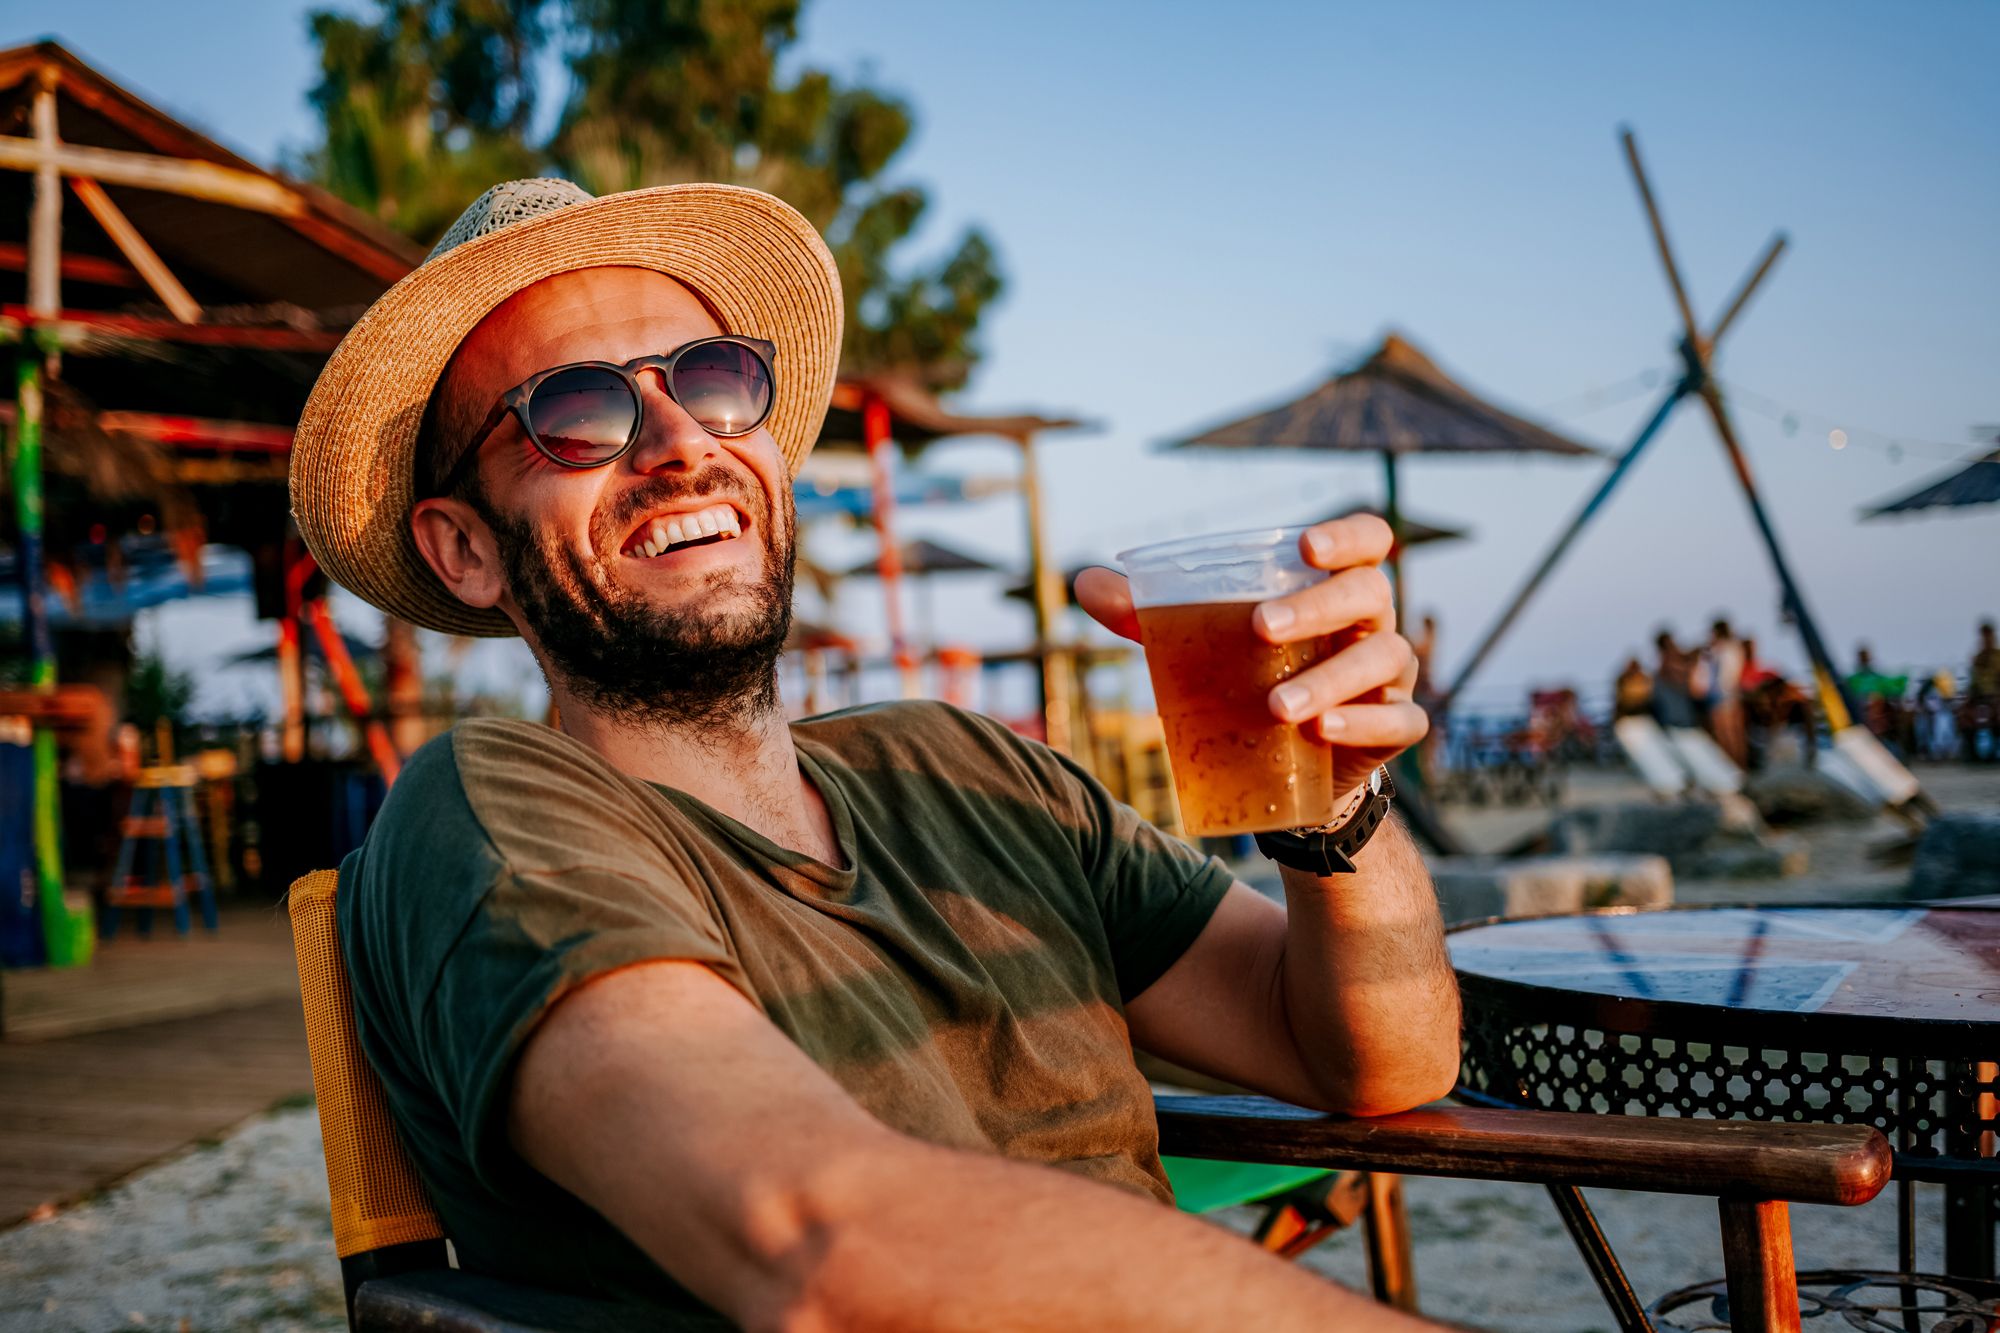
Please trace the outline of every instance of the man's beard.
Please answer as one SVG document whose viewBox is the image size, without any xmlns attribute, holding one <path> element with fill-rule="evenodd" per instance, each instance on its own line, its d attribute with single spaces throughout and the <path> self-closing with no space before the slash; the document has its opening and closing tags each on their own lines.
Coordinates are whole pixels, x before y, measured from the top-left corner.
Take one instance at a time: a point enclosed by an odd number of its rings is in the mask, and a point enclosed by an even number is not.
<svg viewBox="0 0 2000 1333">
<path fill-rule="evenodd" d="M 781 514 L 716 468 L 684 481 L 662 477 L 625 495 L 592 521 L 594 551 L 616 550 L 618 541 L 643 515 L 677 502 L 728 497 L 751 517 L 751 532 L 766 535 L 764 579 L 743 595 L 744 588 L 733 571 L 710 571 L 705 590 L 743 604 L 733 610 L 712 610 L 699 603 L 671 612 L 651 606 L 637 590 L 615 583 L 601 556 L 586 556 L 514 514 L 501 513 L 476 491 L 467 497 L 493 530 L 512 594 L 544 658 L 552 688 L 559 683 L 584 704 L 629 722 L 701 732 L 732 730 L 778 707 L 776 664 L 789 632 L 794 573 L 794 517 L 788 494 Z"/>
</svg>

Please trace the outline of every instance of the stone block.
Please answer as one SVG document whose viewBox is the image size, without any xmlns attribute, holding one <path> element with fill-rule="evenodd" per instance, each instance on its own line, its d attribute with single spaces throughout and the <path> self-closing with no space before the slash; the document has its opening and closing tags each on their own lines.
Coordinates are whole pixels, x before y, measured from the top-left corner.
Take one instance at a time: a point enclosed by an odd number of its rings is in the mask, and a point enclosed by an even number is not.
<svg viewBox="0 0 2000 1333">
<path fill-rule="evenodd" d="M 1918 843 L 1912 866 L 1909 894 L 1912 898 L 1949 898 L 2000 895 L 2000 813 L 1951 812 L 1934 817 Z"/>
<path fill-rule="evenodd" d="M 1783 878 L 1805 874 L 1810 862 L 1809 850 L 1803 841 L 1792 835 L 1779 835 L 1761 839 L 1731 842 L 1719 840 L 1674 860 L 1675 868 L 1684 879 L 1750 880 Z"/>
<path fill-rule="evenodd" d="M 1873 815 L 1875 807 L 1847 787 L 1816 769 L 1796 764 L 1767 769 L 1749 776 L 1745 791 L 1765 820 L 1774 825 L 1801 825 L 1825 822 L 1866 820 Z"/>
<path fill-rule="evenodd" d="M 1562 812 L 1551 825 L 1548 833 L 1550 850 L 1556 854 L 1641 853 L 1663 856 L 1673 861 L 1686 856 L 1725 832 L 1721 809 L 1707 802 L 1683 802 L 1670 804 L 1632 803 L 1579 807 Z"/>
<path fill-rule="evenodd" d="M 1599 855 L 1581 856 L 1559 855 L 1509 859 L 1490 857 L 1441 857 L 1428 860 L 1446 922 L 1567 912 L 1610 906 L 1659 907 L 1673 903 L 1673 872 L 1666 858 L 1655 855 Z"/>
</svg>

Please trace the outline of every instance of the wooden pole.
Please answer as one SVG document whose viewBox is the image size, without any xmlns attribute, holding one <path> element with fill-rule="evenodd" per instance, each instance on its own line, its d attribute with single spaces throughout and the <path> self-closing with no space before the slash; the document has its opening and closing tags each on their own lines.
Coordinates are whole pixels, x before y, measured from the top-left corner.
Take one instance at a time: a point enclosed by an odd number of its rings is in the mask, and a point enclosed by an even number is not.
<svg viewBox="0 0 2000 1333">
<path fill-rule="evenodd" d="M 1575 514 L 1477 644 L 1437 703 L 1440 714 L 1448 710 L 1582 531 L 1601 508 L 1690 388 L 1683 380 L 1671 390 L 1598 487 Z"/>
<path fill-rule="evenodd" d="M 57 136 L 57 107 L 53 71 L 45 68 L 34 96 L 31 115 L 35 139 L 27 142 L 34 153 L 34 181 L 27 250 L 27 301 L 29 309 L 38 316 L 52 316 L 60 309 L 61 227 L 62 192 L 56 157 L 61 144 Z"/>
<path fill-rule="evenodd" d="M 864 400 L 862 411 L 863 439 L 870 465 L 872 482 L 871 519 L 878 535 L 878 572 L 884 591 L 892 657 L 904 697 L 915 697 L 918 692 L 917 664 L 909 646 L 902 611 L 900 579 L 902 557 L 894 535 L 894 489 L 888 450 L 891 442 L 891 413 L 882 398 L 870 392 Z"/>
<path fill-rule="evenodd" d="M 12 483 L 16 499 L 17 571 L 23 597 L 23 638 L 28 660 L 30 689 L 51 696 L 57 689 L 57 663 L 48 612 L 43 549 L 43 384 L 45 349 L 41 340 L 29 337 L 19 343 L 15 370 L 16 430 Z M 59 761 L 55 732 L 44 722 L 34 729 L 32 757 L 33 827 L 36 891 L 48 960 L 57 967 L 87 962 L 91 932 L 73 928 L 65 898 L 61 851 Z M 36 171 L 29 223 L 27 265 L 30 306 L 39 312 L 60 309 L 61 183 L 52 166 Z M 39 145 L 55 144 L 56 108 L 54 85 L 46 70 L 34 97 L 32 120 Z"/>
<path fill-rule="evenodd" d="M 120 251 L 178 322 L 189 324 L 201 322 L 203 310 L 97 181 L 84 177 L 73 177 L 70 187 Z"/>
<path fill-rule="evenodd" d="M 1395 609 L 1399 626 L 1406 626 L 1409 603 L 1402 566 L 1402 528 L 1398 499 L 1397 456 L 1394 450 L 1385 450 L 1383 454 L 1385 471 L 1385 518 L 1392 531 L 1392 546 L 1388 561 L 1388 570 L 1392 585 Z"/>
<path fill-rule="evenodd" d="M 1449 707 L 1587 523 L 1598 512 L 1641 453 L 1665 423 L 1680 400 L 1695 390 L 1700 381 L 1684 378 L 1676 384 L 1591 497 L 1586 501 L 1479 643 L 1442 696 L 1438 706 L 1441 713 Z M 1711 352 L 1765 280 L 1789 242 L 1782 231 L 1775 236 L 1725 306 L 1704 344 Z M 1638 162 L 1636 144 L 1628 131 L 1624 137 L 1628 159 L 1640 173 L 1641 193 L 1648 206 L 1648 216 L 1663 255 L 1668 255 L 1664 230 Z M 1670 281 L 1680 301 L 1686 296 L 1670 266 Z"/>
<path fill-rule="evenodd" d="M 1036 641 L 1041 670 L 1045 740 L 1052 748 L 1088 762 L 1076 749 L 1073 723 L 1075 674 L 1070 653 L 1055 642 L 1064 601 L 1060 574 L 1049 558 L 1037 456 L 1032 436 L 1022 435 L 1018 441 L 1022 456 L 1022 485 L 1028 541 Z"/>
<path fill-rule="evenodd" d="M 0 168 L 87 177 L 104 182 L 196 198 L 288 218 L 298 217 L 307 211 L 303 197 L 278 180 L 262 174 L 203 160 L 174 158 L 145 153 L 50 142 L 41 135 L 39 122 L 34 139 L 0 135 Z"/>
<path fill-rule="evenodd" d="M 1798 1333 L 1802 1318 L 1786 1201 L 1753 1202 L 1722 1199 L 1719 1204 L 1730 1323 L 1733 1333 Z"/>
<path fill-rule="evenodd" d="M 23 598 L 23 636 L 29 668 L 28 684 L 35 693 L 53 696 L 57 688 L 57 664 L 48 613 L 43 554 L 43 504 L 42 371 L 39 349 L 30 343 L 18 349 L 16 367 L 17 416 L 12 484 L 16 499 L 17 571 Z M 88 960 L 88 931 L 76 931 L 69 925 L 61 852 L 59 762 L 56 734 L 43 718 L 38 720 L 32 737 L 32 819 L 36 889 L 48 961 L 55 966 L 79 964 Z"/>
<path fill-rule="evenodd" d="M 1680 349 L 1686 369 L 1685 383 L 1702 397 L 1747 502 L 1781 588 L 1783 603 L 1797 627 L 1813 667 L 1830 730 L 1836 734 L 1853 725 L 1853 703 L 1807 607 L 1753 479 L 1708 363 L 1715 339 L 1702 336 L 1695 321 L 1632 131 L 1624 130 L 1621 138 L 1685 332 Z M 1754 288 L 1785 246 L 1781 233 L 1741 293 L 1727 307 L 1718 329 L 1733 321 Z"/>
</svg>

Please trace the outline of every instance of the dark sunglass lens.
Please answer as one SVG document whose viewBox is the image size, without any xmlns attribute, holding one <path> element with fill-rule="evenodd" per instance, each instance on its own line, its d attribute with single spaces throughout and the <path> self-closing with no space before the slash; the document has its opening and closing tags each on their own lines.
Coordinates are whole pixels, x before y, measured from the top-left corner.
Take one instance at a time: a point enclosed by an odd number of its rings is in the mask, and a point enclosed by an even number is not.
<svg viewBox="0 0 2000 1333">
<path fill-rule="evenodd" d="M 719 435 L 740 435 L 755 429 L 770 412 L 774 390 L 771 373 L 763 358 L 754 349 L 738 343 L 716 342 L 690 348 L 679 357 L 673 373 L 672 397 L 703 428 Z"/>
<path fill-rule="evenodd" d="M 548 452 L 565 463 L 587 465 L 605 461 L 618 453 L 629 442 L 637 422 L 638 404 L 627 381 L 613 370 L 596 367 L 572 367 L 555 374 L 535 388 L 529 404 L 529 415 L 536 436 Z"/>
</svg>

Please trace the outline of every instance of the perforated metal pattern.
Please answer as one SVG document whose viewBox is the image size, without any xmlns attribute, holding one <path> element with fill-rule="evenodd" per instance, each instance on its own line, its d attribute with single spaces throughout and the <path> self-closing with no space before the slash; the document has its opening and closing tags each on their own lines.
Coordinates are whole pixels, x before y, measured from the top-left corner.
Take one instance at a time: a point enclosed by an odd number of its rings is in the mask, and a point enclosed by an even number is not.
<svg viewBox="0 0 2000 1333">
<path fill-rule="evenodd" d="M 1829 1270 L 1797 1273 L 1803 1329 L 1842 1333 L 1985 1333 L 2000 1317 L 2000 1300 L 1976 1293 L 1959 1280 L 1923 1274 Z M 1714 1281 L 1680 1289 L 1656 1301 L 1647 1311 L 1661 1333 L 1729 1333 L 1733 1328 L 1725 1281 Z"/>
<path fill-rule="evenodd" d="M 1961 1052 L 1927 1051 L 1916 1031 L 1892 1049 L 1874 1048 L 1830 1027 L 1843 1049 L 1809 1049 L 1790 1037 L 1781 1044 L 1750 1022 L 1693 1035 L 1675 1031 L 1620 1032 L 1604 1026 L 1530 1021 L 1514 994 L 1465 976 L 1462 1086 L 1495 1102 L 1529 1108 L 1622 1114 L 1873 1125 L 1882 1131 L 1905 1159 L 1933 1159 L 1940 1168 L 1979 1159 L 1981 1136 L 2000 1128 L 1996 1110 L 1996 1065 L 1966 1059 Z M 1714 1039 L 1736 1035 L 1745 1045 Z"/>
<path fill-rule="evenodd" d="M 314 1084 L 323 1137 L 336 1250 L 341 1258 L 391 1245 L 443 1238 L 444 1228 L 396 1135 L 381 1085 L 363 1057 L 354 1025 L 350 988 L 339 946 L 335 913 L 336 873 L 320 870 L 293 883 L 289 899 Z"/>
</svg>

